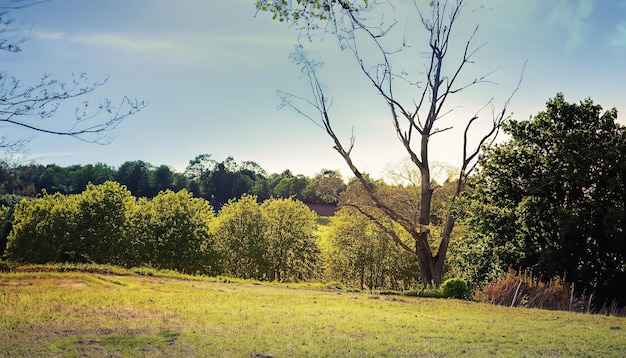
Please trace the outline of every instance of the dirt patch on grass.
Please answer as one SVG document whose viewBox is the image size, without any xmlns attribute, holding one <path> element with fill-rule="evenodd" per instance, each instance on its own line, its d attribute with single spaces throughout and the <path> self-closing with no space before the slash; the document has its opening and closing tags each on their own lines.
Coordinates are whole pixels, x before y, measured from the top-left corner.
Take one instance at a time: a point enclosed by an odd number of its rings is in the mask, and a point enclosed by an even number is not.
<svg viewBox="0 0 626 358">
<path fill-rule="evenodd" d="M 62 287 L 86 287 L 88 286 L 85 282 L 76 280 L 62 280 L 57 283 L 57 286 Z"/>
<path fill-rule="evenodd" d="M 28 286 L 32 286 L 36 284 L 49 284 L 50 281 L 45 279 L 34 281 L 26 281 L 8 280 L 4 280 L 0 281 L 0 286 L 17 287 Z M 65 279 L 63 280 L 54 280 L 54 285 L 61 287 L 89 287 L 84 281 L 78 280 Z"/>
<path fill-rule="evenodd" d="M 118 332 L 106 331 L 102 333 L 75 333 L 68 335 L 58 336 L 47 343 L 48 351 L 62 355 L 119 357 L 134 356 L 166 357 L 173 356 L 197 356 L 197 352 L 186 344 L 180 344 L 176 341 L 180 333 L 167 330 L 157 330 L 147 329 L 138 331 L 122 331 Z"/>
<path fill-rule="evenodd" d="M 43 348 L 42 352 L 51 352 L 62 355 L 124 357 L 129 356 L 148 356 L 157 357 L 174 355 L 178 356 L 180 352 L 190 352 L 191 357 L 195 355 L 186 344 L 181 345 L 178 340 L 185 327 L 183 319 L 175 315 L 154 310 L 142 309 L 131 307 L 67 307 L 64 319 L 58 319 L 20 327 L 20 331 L 33 333 L 33 341 L 39 342 Z"/>
<path fill-rule="evenodd" d="M 0 281 L 0 286 L 18 287 L 23 286 L 32 286 L 33 284 L 32 282 L 14 281 Z"/>
</svg>

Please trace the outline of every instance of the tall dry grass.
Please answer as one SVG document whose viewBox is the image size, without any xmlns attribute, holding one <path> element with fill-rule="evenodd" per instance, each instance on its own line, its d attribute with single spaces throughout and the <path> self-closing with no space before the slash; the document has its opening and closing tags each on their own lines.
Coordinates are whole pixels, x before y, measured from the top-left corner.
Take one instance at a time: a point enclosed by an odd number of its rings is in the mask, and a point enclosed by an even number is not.
<svg viewBox="0 0 626 358">
<path fill-rule="evenodd" d="M 519 272 L 509 271 L 506 275 L 494 281 L 477 294 L 477 298 L 481 301 L 493 304 L 514 307 L 522 307 L 580 312 L 610 314 L 620 316 L 626 315 L 626 310 L 614 304 L 608 306 L 606 305 L 600 310 L 593 312 L 591 304 L 594 295 L 579 297 L 575 296 L 573 286 L 567 283 L 562 279 L 557 277 L 545 282 L 534 276 L 531 271 Z"/>
</svg>

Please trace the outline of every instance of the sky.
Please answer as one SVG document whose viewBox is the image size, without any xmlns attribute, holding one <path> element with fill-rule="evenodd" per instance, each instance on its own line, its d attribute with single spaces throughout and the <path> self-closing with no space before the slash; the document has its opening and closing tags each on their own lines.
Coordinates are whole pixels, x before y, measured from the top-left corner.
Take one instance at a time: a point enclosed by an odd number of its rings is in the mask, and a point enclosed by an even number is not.
<svg viewBox="0 0 626 358">
<path fill-rule="evenodd" d="M 43 164 L 61 165 L 105 163 L 116 167 L 129 160 L 142 160 L 155 165 L 166 164 L 181 172 L 192 158 L 206 153 L 219 162 L 232 155 L 236 162 L 255 161 L 271 174 L 290 169 L 293 173 L 311 176 L 323 169 L 338 169 L 348 177 L 349 170 L 324 131 L 288 107 L 279 110 L 278 90 L 305 97 L 311 93 L 305 78 L 289 58 L 298 40 L 298 31 L 264 13 L 256 14 L 253 0 L 90 0 L 51 0 L 11 12 L 21 30 L 29 36 L 20 53 L 0 54 L 1 70 L 28 83 L 36 83 L 44 73 L 64 81 L 83 71 L 93 81 L 109 77 L 108 83 L 87 97 L 93 102 L 105 97 L 117 102 L 126 95 L 150 103 L 144 110 L 128 118 L 111 133 L 113 141 L 107 145 L 90 144 L 71 138 L 36 133 L 9 126 L 0 127 L 1 133 L 13 138 L 29 138 L 27 159 Z M 464 78 L 490 73 L 490 82 L 474 86 L 456 95 L 450 102 L 452 111 L 441 124 L 455 128 L 432 138 L 431 160 L 459 165 L 462 122 L 493 98 L 494 109 L 499 109 L 515 87 L 526 62 L 522 83 L 507 109 L 518 120 L 527 119 L 544 109 L 546 101 L 562 91 L 568 102 L 578 102 L 589 97 L 606 109 L 617 107 L 621 124 L 626 124 L 626 9 L 626 0 L 528 0 L 524 1 L 470 0 L 454 33 L 457 52 L 479 24 L 474 43 L 481 46 Z M 378 178 L 406 156 L 394 133 L 387 107 L 358 71 L 350 54 L 340 50 L 331 36 L 309 45 L 311 54 L 325 63 L 319 74 L 332 101 L 331 114 L 339 136 L 345 140 L 355 135 L 354 161 L 362 170 Z M 423 35 L 414 12 L 400 6 L 384 14 L 386 19 L 395 18 L 416 55 L 398 64 L 414 75 L 424 68 Z M 47 125 L 60 129 L 78 103 L 66 103 Z M 25 2 L 0 0 L 0 7 Z M 491 106 L 480 117 L 489 122 Z M 408 91 L 401 98 L 416 97 Z"/>
</svg>

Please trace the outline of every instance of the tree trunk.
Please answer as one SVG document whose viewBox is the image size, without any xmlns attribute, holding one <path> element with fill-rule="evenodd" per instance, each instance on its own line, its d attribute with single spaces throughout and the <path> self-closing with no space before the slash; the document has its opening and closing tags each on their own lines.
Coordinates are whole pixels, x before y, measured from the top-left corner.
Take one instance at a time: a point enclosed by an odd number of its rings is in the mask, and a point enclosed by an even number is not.
<svg viewBox="0 0 626 358">
<path fill-rule="evenodd" d="M 432 252 L 428 243 L 429 239 L 428 238 L 430 234 L 429 230 L 423 229 L 415 239 L 416 243 L 415 250 L 415 255 L 418 265 L 421 281 L 425 284 L 432 284 L 439 286 L 441 283 L 442 270 L 437 270 L 436 259 L 432 256 Z"/>
<path fill-rule="evenodd" d="M 435 262 L 432 256 L 428 257 L 423 255 L 418 252 L 418 254 L 416 257 L 419 269 L 421 281 L 425 284 L 433 285 L 438 286 L 441 284 L 441 271 L 438 272 L 436 268 Z"/>
</svg>

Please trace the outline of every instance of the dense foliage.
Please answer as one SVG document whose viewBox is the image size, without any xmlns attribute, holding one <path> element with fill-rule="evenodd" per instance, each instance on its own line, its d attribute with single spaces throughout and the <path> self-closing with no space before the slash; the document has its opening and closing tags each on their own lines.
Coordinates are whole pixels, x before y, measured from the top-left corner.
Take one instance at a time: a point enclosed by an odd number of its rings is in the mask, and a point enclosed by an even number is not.
<svg viewBox="0 0 626 358">
<path fill-rule="evenodd" d="M 487 152 L 481 160 L 481 170 L 474 179 L 476 190 L 466 209 L 472 213 L 469 224 L 474 240 L 468 242 L 468 256 L 476 280 L 495 270 L 504 271 L 510 266 L 517 270 L 531 269 L 533 273 L 547 280 L 558 275 L 574 285 L 578 294 L 594 295 L 599 306 L 616 299 L 622 306 L 626 304 L 626 292 L 623 288 L 626 278 L 626 128 L 617 122 L 617 110 L 604 111 L 590 99 L 574 104 L 567 103 L 561 93 L 548 101 L 546 110 L 527 121 L 512 121 L 504 127 L 511 139 Z"/>
<path fill-rule="evenodd" d="M 463 299 L 470 298 L 471 294 L 471 290 L 467 284 L 463 279 L 457 278 L 452 278 L 443 282 L 441 286 L 441 292 L 444 297 L 453 298 L 458 298 Z"/>
<path fill-rule="evenodd" d="M 259 207 L 265 224 L 264 236 L 267 241 L 268 248 L 267 252 L 268 278 L 280 281 L 299 281 L 309 279 L 316 276 L 319 272 L 320 260 L 320 252 L 315 231 L 317 226 L 315 219 L 317 215 L 302 202 L 289 199 L 268 199 Z"/>
<path fill-rule="evenodd" d="M 256 197 L 245 195 L 237 201 L 233 200 L 223 207 L 217 219 L 208 201 L 194 197 L 184 189 L 176 193 L 169 190 L 161 192 L 153 199 L 135 198 L 126 187 L 114 182 L 108 181 L 100 185 L 89 184 L 83 193 L 67 195 L 44 193 L 41 198 L 22 200 L 15 208 L 12 230 L 8 238 L 6 257 L 12 261 L 24 263 L 61 263 L 65 262 L 111 264 L 128 267 L 146 266 L 191 273 L 214 274 L 229 274 L 238 277 L 286 281 L 311 279 L 320 271 L 319 250 L 316 239 L 316 214 L 301 202 L 290 199 L 270 199 L 259 205 Z"/>
<path fill-rule="evenodd" d="M 269 280 L 288 281 L 304 280 L 314 278 L 320 268 L 319 249 L 314 232 L 316 228 L 315 215 L 304 203 L 288 199 L 269 199 L 259 206 L 256 197 L 245 195 L 238 200 L 232 200 L 221 209 L 214 227 L 215 236 L 223 254 L 223 267 L 225 273 L 239 277 Z"/>
<path fill-rule="evenodd" d="M 322 170 L 311 178 L 301 175 L 294 175 L 289 170 L 269 175 L 256 162 L 248 161 L 237 164 L 231 156 L 221 162 L 214 161 L 209 154 L 204 154 L 192 159 L 183 173 L 177 172 L 169 166 L 163 165 L 156 166 L 140 160 L 124 162 L 118 169 L 102 163 L 63 167 L 53 164 L 46 166 L 34 163 L 17 165 L 6 160 L 0 162 L 0 204 L 11 208 L 0 219 L 0 256 L 4 251 L 7 236 L 11 228 L 13 207 L 20 201 L 21 197 L 35 197 L 44 191 L 50 194 L 80 194 L 89 183 L 97 185 L 113 180 L 123 185 L 136 197 L 152 199 L 164 191 L 169 190 L 176 192 L 185 189 L 194 197 L 206 199 L 213 207 L 218 209 L 232 199 L 237 199 L 245 194 L 254 195 L 260 201 L 272 198 L 294 198 L 309 204 L 316 204 L 321 211 L 332 212 L 337 203 L 338 197 L 345 189 L 345 184 L 339 172 L 334 170 Z"/>
<path fill-rule="evenodd" d="M 161 192 L 152 200 L 140 198 L 132 214 L 131 236 L 133 241 L 133 260 L 128 260 L 127 265 L 132 266 L 148 265 L 148 266 L 194 273 L 194 272 L 213 273 L 217 272 L 216 262 L 219 256 L 209 227 L 215 216 L 213 209 L 206 200 L 192 197 L 190 193 L 184 189 L 176 193 L 169 190 Z"/>
<path fill-rule="evenodd" d="M 268 249 L 268 242 L 263 239 L 264 221 L 258 204 L 255 197 L 245 195 L 240 200 L 233 200 L 228 203 L 220 210 L 219 219 L 216 223 L 214 230 L 220 250 L 224 253 L 223 261 L 224 273 L 239 277 L 260 279 L 267 275 L 267 262 L 264 257 Z"/>
</svg>

